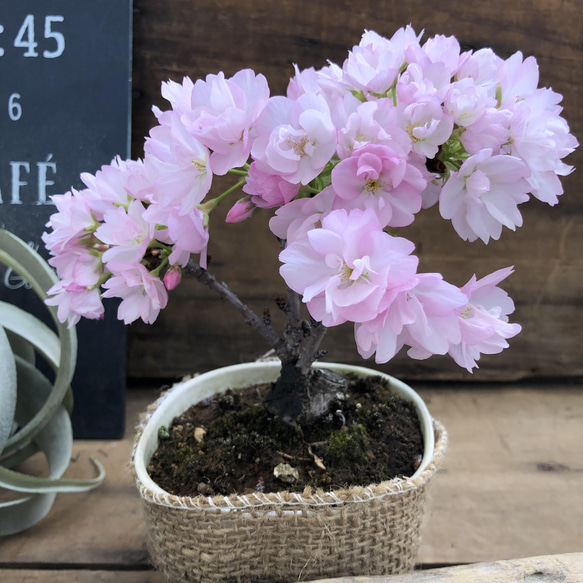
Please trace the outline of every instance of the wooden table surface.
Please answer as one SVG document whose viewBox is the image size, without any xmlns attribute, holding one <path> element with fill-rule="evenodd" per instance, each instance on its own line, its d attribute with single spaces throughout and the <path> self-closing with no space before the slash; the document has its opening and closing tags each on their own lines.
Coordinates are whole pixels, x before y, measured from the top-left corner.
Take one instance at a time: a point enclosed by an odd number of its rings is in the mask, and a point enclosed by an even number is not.
<svg viewBox="0 0 583 583">
<path fill-rule="evenodd" d="M 419 557 L 419 567 L 426 568 L 580 552 L 583 547 L 583 386 L 576 384 L 556 385 L 529 385 L 519 387 L 506 385 L 440 387 L 416 386 L 434 416 L 447 427 L 450 443 L 444 469 L 434 482 L 432 502 Z M 133 431 L 139 414 L 157 395 L 157 389 L 128 389 L 126 438 L 119 441 L 76 441 L 68 477 L 89 477 L 92 473 L 89 456 L 97 458 L 106 468 L 107 476 L 102 486 L 92 492 L 59 495 L 48 517 L 25 533 L 0 539 L 0 579 L 3 583 L 89 581 L 162 582 L 162 576 L 151 570 L 146 548 L 141 504 L 131 476 L 129 460 Z"/>
</svg>

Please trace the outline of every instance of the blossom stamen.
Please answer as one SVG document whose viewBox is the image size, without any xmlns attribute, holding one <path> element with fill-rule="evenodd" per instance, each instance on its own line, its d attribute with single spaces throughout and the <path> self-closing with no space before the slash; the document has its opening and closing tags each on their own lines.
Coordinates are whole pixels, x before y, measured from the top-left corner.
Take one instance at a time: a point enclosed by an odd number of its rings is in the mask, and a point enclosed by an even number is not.
<svg viewBox="0 0 583 583">
<path fill-rule="evenodd" d="M 473 308 L 471 305 L 467 305 L 464 310 L 460 313 L 460 317 L 467 319 L 473 316 L 472 311 L 473 313 Z"/>
<path fill-rule="evenodd" d="M 386 184 L 384 180 L 379 178 L 377 179 L 370 179 L 365 183 L 364 187 L 364 191 L 368 194 L 376 195 L 379 190 L 384 190 Z"/>
<path fill-rule="evenodd" d="M 302 137 L 303 138 L 298 139 L 290 137 L 287 140 L 288 145 L 292 148 L 295 154 L 301 157 L 308 156 L 310 153 L 306 151 L 306 146 L 310 145 L 312 149 L 316 144 L 306 136 Z"/>
</svg>

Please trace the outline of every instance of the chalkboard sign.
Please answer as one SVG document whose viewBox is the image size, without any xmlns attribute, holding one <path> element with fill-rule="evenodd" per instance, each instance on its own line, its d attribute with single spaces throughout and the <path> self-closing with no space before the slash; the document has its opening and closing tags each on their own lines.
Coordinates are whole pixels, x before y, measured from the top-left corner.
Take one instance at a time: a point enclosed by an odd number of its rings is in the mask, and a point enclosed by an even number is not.
<svg viewBox="0 0 583 583">
<path fill-rule="evenodd" d="M 48 218 L 55 210 L 49 196 L 84 187 L 79 178 L 81 172 L 95 172 L 115 156 L 128 157 L 130 140 L 131 56 L 131 0 L 31 0 L 5 1 L 0 5 L 0 225 L 23 239 L 47 258 L 41 239 Z M 126 339 L 125 328 L 115 317 L 115 306 L 109 304 L 105 322 L 82 322 L 78 325 L 79 357 L 73 387 L 75 402 L 73 425 L 76 438 L 120 438 L 124 429 L 124 408 Z M 0 273 L 0 298 L 40 314 L 46 311 L 20 279 L 7 270 Z"/>
</svg>

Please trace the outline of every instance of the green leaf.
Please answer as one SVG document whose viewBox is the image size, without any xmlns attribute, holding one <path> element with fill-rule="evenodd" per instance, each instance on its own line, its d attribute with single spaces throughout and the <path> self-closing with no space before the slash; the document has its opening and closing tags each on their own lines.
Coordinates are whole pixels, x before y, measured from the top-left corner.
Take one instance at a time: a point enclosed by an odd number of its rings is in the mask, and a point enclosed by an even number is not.
<svg viewBox="0 0 583 583">
<path fill-rule="evenodd" d="M 41 371 L 16 355 L 15 359 L 17 368 L 18 390 L 18 396 L 14 418 L 20 427 L 24 427 L 35 417 L 42 408 L 52 390 L 52 384 Z M 47 425 L 37 434 L 31 444 L 35 444 L 38 450 L 46 453 L 48 462 L 53 474 L 51 478 L 57 478 L 63 475 L 69 464 L 72 451 L 73 436 L 70 419 L 61 419 L 63 407 L 59 406 Z M 52 445 L 47 446 L 47 439 Z M 25 449 L 24 445 L 20 450 Z"/>
<path fill-rule="evenodd" d="M 68 479 L 64 478 L 56 479 L 44 478 L 23 474 L 0 466 L 0 486 L 15 491 L 30 493 L 51 493 L 80 492 L 90 490 L 95 488 L 101 484 L 105 476 L 105 472 L 103 467 L 95 458 L 90 458 L 99 474 L 93 479 Z"/>
<path fill-rule="evenodd" d="M 6 329 L 7 336 L 14 354 L 19 356 L 31 363 L 34 364 L 36 359 L 34 346 L 18 335 Z M 0 315 L 0 322 L 2 321 L 2 317 Z"/>
<path fill-rule="evenodd" d="M 60 341 L 54 332 L 40 321 L 21 309 L 4 302 L 0 302 L 0 322 L 4 323 L 7 335 L 14 354 L 21 357 L 33 365 L 36 361 L 35 349 L 44 357 L 53 369 L 57 371 L 60 361 Z M 69 385 L 63 403 L 70 415 L 73 405 L 73 394 Z"/>
<path fill-rule="evenodd" d="M 13 352 L 4 328 L 0 325 L 0 454 L 11 434 L 16 404 L 17 390 L 17 384 L 16 367 Z"/>
<path fill-rule="evenodd" d="M 32 441 L 33 437 L 41 430 L 64 400 L 70 402 L 69 386 L 72 378 L 75 366 L 77 353 L 77 342 L 74 328 L 69 328 L 58 320 L 55 308 L 47 306 L 56 324 L 61 344 L 60 356 L 58 366 L 58 370 L 53 388 L 44 404 L 31 421 L 16 434 L 9 438 L 5 445 L 4 455 L 9 455 L 14 451 L 23 447 Z M 4 229 L 0 229 L 0 262 L 4 263 L 25 278 L 43 301 L 46 299 L 46 292 L 57 280 L 56 276 L 44 259 L 24 242 Z"/>
<path fill-rule="evenodd" d="M 40 451 L 39 447 L 37 446 L 36 442 L 33 441 L 21 449 L 13 452 L 9 455 L 3 456 L 0 459 L 0 466 L 11 468 L 18 465 L 22 463 L 35 454 Z"/>
<path fill-rule="evenodd" d="M 49 327 L 26 311 L 18 307 L 8 303 L 0 301 L 0 321 L 3 327 L 27 342 L 35 348 L 48 362 L 54 370 L 58 370 L 61 354 L 61 350 L 59 337 Z"/>
<path fill-rule="evenodd" d="M 49 422 L 36 436 L 32 444 L 28 446 L 29 450 L 33 447 L 45 453 L 49 467 L 49 478 L 40 478 L 45 482 L 40 484 L 41 490 L 49 493 L 28 495 L 16 501 L 0 504 L 0 536 L 14 534 L 31 527 L 47 515 L 55 499 L 55 490 L 61 490 L 57 485 L 58 480 L 64 473 L 69 464 L 72 450 L 72 431 L 70 419 L 64 407 L 60 406 Z M 15 416 L 18 423 L 24 424 L 35 415 L 42 406 L 52 389 L 51 383 L 36 369 L 23 359 L 16 357 L 19 382 L 19 396 Z M 95 479 L 86 481 L 84 489 L 92 488 L 99 484 L 103 477 L 103 468 L 97 464 L 100 475 Z M 65 481 L 63 491 L 72 491 L 70 481 Z M 27 491 L 31 490 L 31 477 L 25 477 Z M 11 462 L 24 452 L 24 448 L 7 461 Z M 20 474 L 16 484 L 22 484 L 22 474 Z M 11 472 L 9 481 L 15 480 Z M 74 491 L 79 491 L 78 486 Z"/>
<path fill-rule="evenodd" d="M 10 502 L 0 504 L 0 536 L 7 536 L 19 533 L 35 525 L 48 514 L 57 495 L 53 493 L 51 494 L 45 494 L 33 495 Z"/>
<path fill-rule="evenodd" d="M 33 288 L 39 297 L 44 298 L 47 290 L 59 281 L 54 272 L 42 257 L 23 241 L 5 229 L 0 229 L 0 261 L 15 271 L 25 279 Z M 57 323 L 56 312 L 54 308 L 50 310 Z"/>
</svg>

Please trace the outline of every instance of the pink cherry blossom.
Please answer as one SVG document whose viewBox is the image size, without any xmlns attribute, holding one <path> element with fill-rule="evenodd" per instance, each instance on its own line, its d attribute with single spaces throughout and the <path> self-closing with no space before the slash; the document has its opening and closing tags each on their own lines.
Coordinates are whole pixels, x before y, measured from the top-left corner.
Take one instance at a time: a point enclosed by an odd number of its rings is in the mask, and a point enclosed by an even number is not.
<svg viewBox="0 0 583 583">
<path fill-rule="evenodd" d="M 417 274 L 394 298 L 386 310 L 374 319 L 355 325 L 355 338 L 359 352 L 365 359 L 375 354 L 375 363 L 384 363 L 393 358 L 405 344 L 410 347 L 408 353 L 411 358 L 424 359 L 434 354 L 446 354 L 452 343 L 460 343 L 461 337 L 458 314 L 467 301 L 466 295 L 456 287 L 444 281 L 440 274 Z"/>
<path fill-rule="evenodd" d="M 172 110 L 164 112 L 157 107 L 153 107 L 154 114 L 162 125 L 171 125 L 172 117 L 180 117 L 188 112 L 192 110 L 192 92 L 194 84 L 190 78 L 186 76 L 183 79 L 182 85 L 171 80 L 162 83 L 161 88 L 161 93 L 164 98 L 170 102 Z"/>
<path fill-rule="evenodd" d="M 477 86 L 485 88 L 490 96 L 495 97 L 498 80 L 498 71 L 503 61 L 489 48 L 485 48 L 474 52 L 466 52 L 461 55 L 456 77 L 459 81 L 470 77 Z"/>
<path fill-rule="evenodd" d="M 55 195 L 50 198 L 57 208 L 57 212 L 51 215 L 46 225 L 53 231 L 43 233 L 42 238 L 45 245 L 52 254 L 62 254 L 77 244 L 79 240 L 87 236 L 88 232 L 96 226 L 96 222 L 89 205 L 82 192 L 73 189 L 62 195 Z"/>
<path fill-rule="evenodd" d="M 200 204 L 211 188 L 212 180 L 208 149 L 186 131 L 185 127 L 174 117 L 168 126 L 158 126 L 152 129 L 145 145 L 146 158 L 145 162 L 150 168 L 155 178 L 153 182 L 154 199 L 162 206 L 179 207 L 182 214 L 187 214 Z"/>
<path fill-rule="evenodd" d="M 85 289 L 96 285 L 104 271 L 100 254 L 87 252 L 86 248 L 77 245 L 62 253 L 57 254 L 49 259 L 49 264 L 55 268 L 59 277 L 65 285 L 74 284 L 79 287 Z"/>
<path fill-rule="evenodd" d="M 569 128 L 566 122 L 559 114 L 561 109 L 558 105 L 562 97 L 549 90 L 540 89 L 527 98 L 513 105 L 510 123 L 509 140 L 501 151 L 520 158 L 529 166 L 530 174 L 527 178 L 531 188 L 531 193 L 538 199 L 551 205 L 556 204 L 563 191 L 559 176 L 568 175 L 574 168 L 563 163 L 561 159 L 574 151 L 578 144 L 576 139 L 569 132 Z"/>
<path fill-rule="evenodd" d="M 114 263 L 137 263 L 142 259 L 149 244 L 154 237 L 154 226 L 146 221 L 144 217 L 145 209 L 141 201 L 134 200 L 128 206 L 127 210 L 123 207 L 116 207 L 105 213 L 103 222 L 95 233 L 100 241 L 110 246 L 103 254 L 103 262 Z"/>
<path fill-rule="evenodd" d="M 533 56 L 523 60 L 523 54 L 519 51 L 514 54 L 502 63 L 499 68 L 497 73 L 499 89 L 501 96 L 500 104 L 502 107 L 511 106 L 519 100 L 525 99 L 533 94 L 537 89 L 539 78 L 538 64 Z"/>
<path fill-rule="evenodd" d="M 510 121 L 513 113 L 509 110 L 501 110 L 494 108 L 486 108 L 482 114 L 474 121 L 469 125 L 465 127 L 465 131 L 461 134 L 460 141 L 468 154 L 478 154 L 481 150 L 490 149 L 495 153 L 500 153 L 502 146 L 510 141 Z"/>
<path fill-rule="evenodd" d="M 421 195 L 427 183 L 418 169 L 408 164 L 405 158 L 399 156 L 396 151 L 387 146 L 377 145 L 369 145 L 356 149 L 350 157 L 340 162 L 332 172 L 332 186 L 339 197 L 349 203 L 344 208 L 373 208 L 382 226 L 403 227 L 413 222 L 414 214 L 420 210 L 422 201 Z"/>
<path fill-rule="evenodd" d="M 513 337 L 519 333 L 521 329 L 520 324 L 512 324 L 508 322 L 508 315 L 514 311 L 514 304 L 506 292 L 496 286 L 500 282 L 513 272 L 513 268 L 509 267 L 497 271 L 482 279 L 477 281 L 474 275 L 462 290 L 467 297 L 468 303 L 459 315 L 461 338 L 460 342 L 451 345 L 448 352 L 457 364 L 465 368 L 470 372 L 476 366 L 481 354 L 496 354 L 508 347 L 508 339 Z"/>
<path fill-rule="evenodd" d="M 275 209 L 268 227 L 283 243 L 280 272 L 287 285 L 301 296 L 311 316 L 326 327 L 352 321 L 359 354 L 384 364 L 405 346 L 410 357 L 422 360 L 433 354 L 448 355 L 471 372 L 481 355 L 500 352 L 521 328 L 507 320 L 515 305 L 499 284 L 513 269 L 500 270 L 479 280 L 474 276 L 461 290 L 436 273 L 418 274 L 413 243 L 383 231 L 411 224 L 418 212 L 439 202 L 439 210 L 465 241 L 499 239 L 503 226 L 514 230 L 523 223 L 518 206 L 533 196 L 553 206 L 563 191 L 560 178 L 573 170 L 564 160 L 578 145 L 562 115 L 560 94 L 540 87 L 537 61 L 518 52 L 504 61 L 489 48 L 461 53 L 457 39 L 438 35 L 423 42 L 410 25 L 396 31 L 390 39 L 367 30 L 342 64 L 301 70 L 296 64 L 285 96 L 271 97 L 265 77 L 245 68 L 228 79 L 223 72 L 199 80 L 162 83 L 162 95 L 171 105 L 167 112 L 153 107 L 158 123 L 146 140 L 144 161 L 115 159 L 94 174 L 81 174 L 85 188 L 52 197 L 56 210 L 43 237 L 61 281 L 50 290 L 49 305 L 56 306 L 58 318 L 73 325 L 82 317 L 103 318 L 102 297 L 121 299 L 117 316 L 125 322 L 154 322 L 194 254 L 204 270 L 214 208 L 227 204 L 227 223 L 243 221 L 258 209 Z M 222 192 L 210 193 L 214 175 L 238 175 Z M 232 195 L 240 186 L 244 194 Z"/>
<path fill-rule="evenodd" d="M 478 85 L 470 77 L 457 82 L 452 83 L 446 96 L 444 105 L 454 119 L 456 124 L 463 127 L 471 125 L 490 107 L 495 107 L 496 103 L 495 98 L 489 95 L 487 89 Z"/>
<path fill-rule="evenodd" d="M 287 204 L 279 208 L 269 222 L 270 229 L 278 238 L 286 240 L 290 243 L 307 235 L 307 232 L 317 226 L 321 226 L 321 222 L 324 216 L 332 210 L 336 198 L 336 194 L 332 187 L 328 187 L 312 198 L 302 198 L 294 200 Z"/>
<path fill-rule="evenodd" d="M 217 75 L 207 75 L 206 80 L 197 80 L 192 89 L 192 109 L 184 114 L 181 118 L 188 131 L 212 151 L 211 158 L 211 166 L 214 173 L 224 175 L 229 169 L 242 166 L 247 160 L 252 146 L 250 131 L 269 98 L 269 88 L 264 75 L 257 75 L 249 69 L 238 71 L 231 79 L 226 79 L 222 72 Z"/>
<path fill-rule="evenodd" d="M 528 168 L 518 157 L 499 155 L 493 156 L 490 149 L 482 151 L 466 160 L 458 172 L 453 172 L 441 191 L 439 205 L 440 213 L 443 218 L 450 219 L 458 235 L 465 240 L 473 241 L 480 237 L 486 244 L 490 238 L 499 239 L 503 225 L 512 230 L 522 225 L 522 217 L 516 205 L 528 201 L 529 186 L 525 179 L 529 174 Z"/>
<path fill-rule="evenodd" d="M 83 196 L 97 220 L 101 221 L 105 213 L 109 211 L 113 206 L 119 205 L 126 206 L 132 199 L 147 200 L 151 195 L 152 180 L 147 167 L 139 160 L 121 160 L 118 156 L 110 164 L 102 166 L 94 175 L 87 173 L 82 173 L 81 178 L 87 187 L 83 192 Z"/>
<path fill-rule="evenodd" d="M 166 228 L 156 228 L 156 239 L 161 242 L 173 246 L 169 259 L 171 265 L 179 265 L 184 267 L 188 261 L 191 253 L 201 253 L 201 265 L 206 265 L 206 251 L 209 237 L 208 230 L 205 224 L 204 214 L 197 208 L 187 214 L 181 214 L 180 208 L 163 208 L 156 204 L 151 204 L 144 213 L 143 218 L 151 225 L 158 225 Z"/>
<path fill-rule="evenodd" d="M 411 63 L 400 77 L 396 85 L 397 102 L 401 110 L 405 107 L 412 104 L 417 103 L 433 102 L 437 105 L 441 105 L 443 97 L 449 86 L 449 76 L 443 67 L 434 65 L 430 63 L 428 65 L 430 75 L 428 75 L 428 71 L 416 63 Z"/>
<path fill-rule="evenodd" d="M 380 144 L 391 147 L 404 157 L 412 150 L 412 141 L 406 131 L 398 126 L 397 111 L 390 101 L 374 101 L 362 103 L 354 98 L 350 93 L 341 104 L 349 106 L 336 109 L 333 116 L 334 122 L 340 129 L 338 136 L 337 154 L 342 159 L 349 157 L 354 150 L 369 144 Z"/>
<path fill-rule="evenodd" d="M 427 40 L 422 48 L 417 44 L 413 44 L 408 47 L 406 53 L 407 68 L 398 81 L 397 86 L 397 94 L 401 102 L 408 104 L 415 102 L 429 101 L 435 98 L 442 100 L 459 65 L 459 44 L 454 37 L 437 36 Z"/>
<path fill-rule="evenodd" d="M 409 104 L 401 110 L 399 119 L 400 127 L 408 133 L 413 143 L 413 150 L 429 158 L 433 158 L 437 153 L 439 146 L 447 141 L 453 130 L 453 119 L 450 114 L 446 114 L 437 102 L 432 101 Z"/>
<path fill-rule="evenodd" d="M 331 120 L 328 106 L 322 95 L 312 94 L 303 94 L 296 101 L 280 96 L 271 98 L 256 123 L 257 136 L 254 142 L 251 152 L 259 170 L 267 174 L 279 175 L 289 182 L 295 184 L 307 184 L 321 172 L 335 152 L 336 146 L 336 130 Z"/>
<path fill-rule="evenodd" d="M 106 290 L 101 296 L 105 298 L 112 297 L 121 298 L 122 300 L 118 308 L 118 318 L 128 324 L 140 318 L 147 324 L 151 324 L 156 320 L 161 309 L 166 307 L 168 299 L 167 291 L 160 279 L 151 275 L 142 264 L 127 265 L 127 269 L 121 269 L 119 273 L 106 281 L 103 286 Z"/>
<path fill-rule="evenodd" d="M 353 210 L 349 213 L 343 209 L 329 213 L 322 220 L 322 227 L 310 230 L 305 238 L 294 241 L 279 255 L 283 264 L 279 271 L 289 287 L 302 295 L 311 315 L 326 326 L 334 326 L 346 321 L 361 322 L 374 318 L 386 307 L 384 301 L 388 292 L 397 288 L 415 273 L 418 261 L 410 254 L 415 246 L 404 238 L 393 237 L 383 232 L 381 226 L 372 210 Z"/>
<path fill-rule="evenodd" d="M 48 299 L 44 300 L 47 305 L 57 307 L 57 316 L 60 322 L 64 323 L 68 321 L 68 327 L 73 327 L 78 323 L 81 317 L 92 319 L 102 319 L 104 314 L 104 309 L 98 288 L 90 289 L 74 283 L 67 284 L 63 281 L 59 281 L 47 291 Z"/>
<path fill-rule="evenodd" d="M 261 208 L 274 208 L 288 203 L 295 198 L 299 191 L 299 185 L 291 183 L 279 175 L 262 172 L 258 167 L 256 163 L 252 163 L 249 168 L 245 184 L 242 188 L 242 191 L 250 195 L 250 200 L 254 206 Z"/>
<path fill-rule="evenodd" d="M 345 95 L 345 89 L 342 84 L 341 80 L 342 76 L 342 71 L 338 65 L 331 63 L 319 70 L 312 68 L 301 70 L 294 64 L 295 75 L 291 78 L 287 88 L 286 94 L 289 99 L 296 100 L 303 94 L 308 93 L 319 94 L 323 96 L 331 109 L 336 101 Z"/>
<path fill-rule="evenodd" d="M 449 78 L 453 77 L 458 70 L 460 58 L 460 46 L 458 40 L 453 36 L 436 35 L 430 38 L 423 44 L 422 49 L 423 52 L 433 64 L 441 64 L 447 72 Z"/>
<path fill-rule="evenodd" d="M 405 29 L 401 29 L 389 40 L 372 31 L 365 31 L 359 44 L 352 49 L 342 67 L 344 83 L 351 88 L 362 91 L 366 94 L 374 93 L 383 94 L 388 91 L 395 82 L 401 67 L 405 62 L 405 54 L 409 46 L 418 43 L 418 39 L 410 26 Z"/>
</svg>

